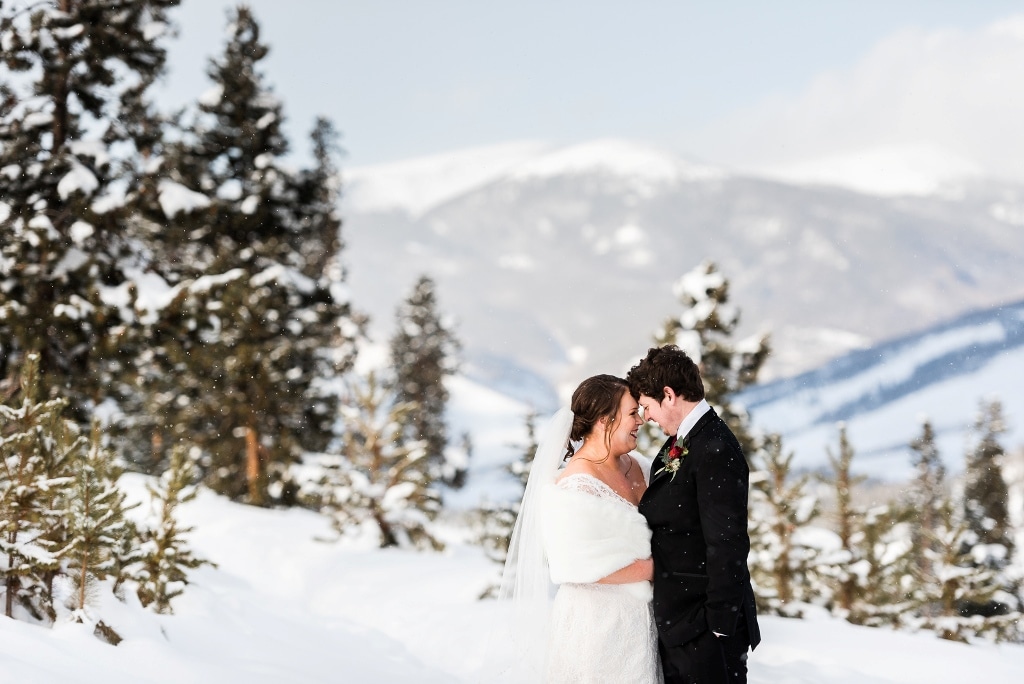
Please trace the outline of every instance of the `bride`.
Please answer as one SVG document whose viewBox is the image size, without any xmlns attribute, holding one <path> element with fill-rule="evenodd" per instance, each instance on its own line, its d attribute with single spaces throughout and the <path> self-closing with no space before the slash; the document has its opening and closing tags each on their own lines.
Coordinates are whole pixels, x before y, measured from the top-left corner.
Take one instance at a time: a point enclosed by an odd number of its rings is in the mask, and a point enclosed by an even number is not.
<svg viewBox="0 0 1024 684">
<path fill-rule="evenodd" d="M 515 599 L 517 619 L 517 674 L 535 683 L 543 671 L 543 681 L 551 683 L 627 682 L 652 683 L 661 682 L 656 629 L 651 608 L 653 564 L 650 555 L 650 530 L 636 507 L 647 485 L 650 465 L 634 459 L 629 452 L 636 447 L 636 434 L 643 420 L 624 380 L 605 374 L 586 379 L 574 392 L 570 409 L 557 412 L 538 448 L 511 541 L 500 594 Z M 551 583 L 559 585 L 553 603 L 550 599 Z M 567 464 L 559 471 L 559 462 L 567 459 Z M 583 441 L 577 450 L 571 445 Z"/>
</svg>

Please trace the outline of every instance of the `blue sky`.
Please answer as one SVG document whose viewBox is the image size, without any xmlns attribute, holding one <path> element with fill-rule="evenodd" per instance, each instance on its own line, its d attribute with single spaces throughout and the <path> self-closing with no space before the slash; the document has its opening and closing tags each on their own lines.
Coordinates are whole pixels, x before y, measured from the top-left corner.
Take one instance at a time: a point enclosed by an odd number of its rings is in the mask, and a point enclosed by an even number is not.
<svg viewBox="0 0 1024 684">
<path fill-rule="evenodd" d="M 1000 82 L 972 97 L 971 111 L 959 115 L 964 88 L 984 79 L 990 63 L 1024 70 L 1024 29 L 1001 33 L 1013 39 L 993 49 L 992 24 L 1024 13 L 1020 1 L 858 0 L 747 2 L 520 0 L 515 2 L 382 0 L 250 0 L 271 50 L 264 72 L 285 103 L 292 140 L 300 153 L 315 115 L 327 114 L 342 132 L 346 166 L 369 164 L 524 138 L 565 144 L 603 137 L 622 137 L 650 142 L 690 158 L 741 167 L 787 163 L 867 146 L 903 142 L 933 142 L 988 167 L 1002 163 L 984 156 L 1007 156 L 1001 123 L 984 119 L 991 112 L 1003 111 L 1006 127 L 1024 113 L 1024 102 Z M 176 13 L 181 35 L 171 46 L 170 74 L 162 98 L 167 104 L 182 105 L 206 89 L 205 60 L 222 49 L 226 0 L 186 0 Z M 1016 162 L 1006 161 L 1002 175 L 1016 175 Z"/>
</svg>

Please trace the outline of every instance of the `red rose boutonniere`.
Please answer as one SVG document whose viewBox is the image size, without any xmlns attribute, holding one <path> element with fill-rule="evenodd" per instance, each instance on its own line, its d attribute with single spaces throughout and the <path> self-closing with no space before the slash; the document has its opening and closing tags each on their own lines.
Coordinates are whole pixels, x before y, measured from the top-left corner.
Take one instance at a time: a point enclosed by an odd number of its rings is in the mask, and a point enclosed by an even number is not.
<svg viewBox="0 0 1024 684">
<path fill-rule="evenodd" d="M 681 464 L 682 458 L 688 454 L 688 450 L 685 444 L 673 444 L 661 458 L 664 465 L 655 474 L 659 474 L 664 471 L 671 473 L 671 480 L 674 480 L 675 475 Z"/>
</svg>

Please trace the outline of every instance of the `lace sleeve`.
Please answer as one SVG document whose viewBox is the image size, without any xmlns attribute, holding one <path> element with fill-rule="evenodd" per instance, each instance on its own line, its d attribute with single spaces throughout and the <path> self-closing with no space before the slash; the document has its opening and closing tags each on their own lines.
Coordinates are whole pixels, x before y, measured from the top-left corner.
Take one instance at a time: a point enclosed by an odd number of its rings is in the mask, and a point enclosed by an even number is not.
<svg viewBox="0 0 1024 684">
<path fill-rule="evenodd" d="M 567 475 L 556 483 L 558 487 L 565 490 L 578 492 L 587 494 L 601 498 L 621 498 L 611 490 L 608 486 L 598 479 L 590 475 L 582 473 Z M 614 497 L 609 497 L 610 493 Z"/>
</svg>

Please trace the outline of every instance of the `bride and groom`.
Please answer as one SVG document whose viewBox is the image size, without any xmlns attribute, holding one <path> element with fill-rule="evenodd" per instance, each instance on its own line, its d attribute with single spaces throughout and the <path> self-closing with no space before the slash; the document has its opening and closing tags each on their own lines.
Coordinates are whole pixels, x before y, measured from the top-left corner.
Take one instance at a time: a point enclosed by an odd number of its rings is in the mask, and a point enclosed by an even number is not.
<svg viewBox="0 0 1024 684">
<path fill-rule="evenodd" d="M 735 436 L 704 400 L 703 384 L 696 364 L 677 347 L 654 348 L 622 379 L 604 374 L 587 379 L 574 391 L 570 410 L 563 409 L 552 419 L 536 453 L 506 562 L 502 593 L 515 599 L 519 624 L 517 666 L 532 681 L 709 684 L 746 682 L 746 656 L 760 639 L 748 569 L 747 500 L 749 475 L 747 463 Z M 631 456 L 644 420 L 654 421 L 669 438 L 652 463 Z M 552 603 L 549 591 L 552 582 L 559 586 Z"/>
</svg>

